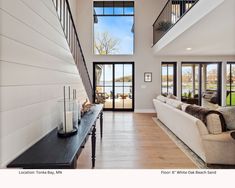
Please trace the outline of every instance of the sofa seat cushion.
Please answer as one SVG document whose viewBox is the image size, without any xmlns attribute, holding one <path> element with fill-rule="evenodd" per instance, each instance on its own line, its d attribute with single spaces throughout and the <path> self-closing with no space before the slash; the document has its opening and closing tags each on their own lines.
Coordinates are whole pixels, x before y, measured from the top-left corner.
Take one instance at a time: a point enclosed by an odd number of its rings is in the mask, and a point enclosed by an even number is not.
<svg viewBox="0 0 235 188">
<path fill-rule="evenodd" d="M 173 107 L 181 110 L 181 105 L 184 104 L 180 101 L 173 99 L 171 99 L 167 98 L 166 103 L 171 106 Z"/>
<path fill-rule="evenodd" d="M 225 122 L 223 115 L 219 112 L 214 110 L 210 110 L 206 108 L 201 107 L 201 106 L 194 105 L 190 105 L 186 107 L 185 112 L 199 119 L 206 125 L 208 130 L 210 134 L 219 134 L 226 131 L 227 130 Z"/>
<path fill-rule="evenodd" d="M 217 109 L 217 110 L 223 114 L 226 124 L 228 129 L 233 130 L 235 130 L 235 107 L 221 107 Z"/>
</svg>

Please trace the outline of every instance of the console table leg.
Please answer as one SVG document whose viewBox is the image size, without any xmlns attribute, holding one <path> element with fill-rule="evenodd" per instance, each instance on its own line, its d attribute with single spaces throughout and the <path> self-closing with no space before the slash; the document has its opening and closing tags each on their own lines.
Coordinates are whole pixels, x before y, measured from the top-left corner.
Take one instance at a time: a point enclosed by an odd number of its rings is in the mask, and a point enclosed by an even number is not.
<svg viewBox="0 0 235 188">
<path fill-rule="evenodd" d="M 96 167 L 95 166 L 95 162 L 96 148 L 96 125 L 93 125 L 92 134 L 91 138 L 92 144 L 91 142 L 92 148 L 92 168 Z"/>
<path fill-rule="evenodd" d="M 100 114 L 100 134 L 102 140 L 103 134 L 103 110 Z"/>
</svg>

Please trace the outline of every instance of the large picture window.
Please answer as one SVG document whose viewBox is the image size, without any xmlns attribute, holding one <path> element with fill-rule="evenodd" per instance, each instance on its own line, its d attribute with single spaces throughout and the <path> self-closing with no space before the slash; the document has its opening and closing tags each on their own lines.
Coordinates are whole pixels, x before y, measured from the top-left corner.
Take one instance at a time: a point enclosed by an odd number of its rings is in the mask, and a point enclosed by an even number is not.
<svg viewBox="0 0 235 188">
<path fill-rule="evenodd" d="M 94 54 L 99 55 L 132 55 L 134 52 L 134 1 L 94 1 L 94 12 L 93 10 L 94 16 L 94 43 L 93 41 L 94 47 Z"/>
<path fill-rule="evenodd" d="M 176 62 L 163 62 L 162 65 L 161 73 L 162 77 L 161 91 L 163 95 L 173 94 L 176 95 Z"/>
</svg>

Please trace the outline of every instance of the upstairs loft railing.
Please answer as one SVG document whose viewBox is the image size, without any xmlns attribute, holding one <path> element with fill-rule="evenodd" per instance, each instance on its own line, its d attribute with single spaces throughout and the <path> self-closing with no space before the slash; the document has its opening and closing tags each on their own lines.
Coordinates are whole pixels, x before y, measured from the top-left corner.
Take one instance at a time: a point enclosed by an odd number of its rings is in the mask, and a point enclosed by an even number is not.
<svg viewBox="0 0 235 188">
<path fill-rule="evenodd" d="M 87 68 L 85 59 L 83 53 L 78 36 L 74 21 L 72 15 L 70 7 L 68 0 L 52 0 L 54 4 L 62 27 L 69 46 L 75 62 L 77 66 L 79 72 L 84 86 L 88 96 L 89 99 L 92 103 L 93 97 L 92 98 L 93 93 L 92 84 L 90 78 Z"/>
<path fill-rule="evenodd" d="M 153 25 L 153 45 L 154 45 L 172 28 L 188 11 L 200 0 L 168 0 L 166 4 L 156 20 Z"/>
</svg>

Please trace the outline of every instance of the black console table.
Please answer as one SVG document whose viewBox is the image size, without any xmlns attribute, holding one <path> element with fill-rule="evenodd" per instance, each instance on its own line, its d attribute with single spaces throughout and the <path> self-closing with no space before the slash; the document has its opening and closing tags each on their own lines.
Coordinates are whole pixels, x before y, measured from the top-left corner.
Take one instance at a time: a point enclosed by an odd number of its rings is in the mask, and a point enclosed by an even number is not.
<svg viewBox="0 0 235 188">
<path fill-rule="evenodd" d="M 92 147 L 92 168 L 96 167 L 95 166 L 95 161 L 96 139 L 96 122 L 99 117 L 100 121 L 100 135 L 102 139 L 103 125 L 103 105 L 95 105 L 89 112 L 82 117 L 80 125 L 79 125 L 77 134 L 67 138 L 61 138 L 57 136 L 57 129 L 53 130 L 35 144 L 14 160 L 6 166 L 9 168 L 39 169 L 57 169 L 76 168 L 76 163 L 77 159 L 81 152 L 84 147 L 89 135 L 91 135 Z"/>
</svg>

